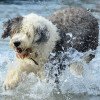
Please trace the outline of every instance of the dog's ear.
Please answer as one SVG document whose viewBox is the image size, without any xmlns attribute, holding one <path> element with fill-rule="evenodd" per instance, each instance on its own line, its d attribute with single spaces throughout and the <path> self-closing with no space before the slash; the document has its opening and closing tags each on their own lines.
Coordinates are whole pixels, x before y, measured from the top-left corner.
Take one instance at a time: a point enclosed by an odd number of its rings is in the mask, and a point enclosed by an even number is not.
<svg viewBox="0 0 100 100">
<path fill-rule="evenodd" d="M 4 28 L 4 32 L 3 32 L 1 37 L 4 39 L 9 36 L 11 36 L 11 32 L 12 28 L 15 28 L 13 26 L 17 27 L 15 26 L 19 25 L 21 25 L 17 23 L 21 23 L 21 22 L 23 18 L 23 17 L 20 16 L 12 19 L 11 19 L 6 22 L 4 22 L 3 27 Z"/>
<path fill-rule="evenodd" d="M 40 43 L 47 42 L 50 37 L 49 31 L 48 30 L 46 26 L 42 28 L 40 27 L 39 26 L 36 30 L 36 34 L 34 39 L 36 39 L 34 41 L 39 44 Z"/>
<path fill-rule="evenodd" d="M 8 22 L 4 22 L 3 26 L 4 30 L 3 34 L 2 32 L 2 37 L 3 39 L 9 36 L 10 36 L 11 24 L 11 20 L 6 21 Z"/>
</svg>

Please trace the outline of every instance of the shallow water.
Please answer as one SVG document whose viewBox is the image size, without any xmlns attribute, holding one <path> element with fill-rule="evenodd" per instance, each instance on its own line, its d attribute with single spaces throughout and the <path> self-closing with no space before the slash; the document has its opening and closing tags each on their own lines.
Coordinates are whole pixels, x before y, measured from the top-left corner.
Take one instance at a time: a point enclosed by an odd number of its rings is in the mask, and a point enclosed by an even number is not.
<svg viewBox="0 0 100 100">
<path fill-rule="evenodd" d="M 99 98 L 100 92 L 100 77 L 99 79 L 100 73 L 100 44 L 98 47 L 96 51 L 96 56 L 88 65 L 83 62 L 84 68 L 84 72 L 82 76 L 80 77 L 71 73 L 70 74 L 69 68 L 65 68 L 67 69 L 63 72 L 63 75 L 59 77 L 60 83 L 61 84 L 57 85 L 53 82 L 52 78 L 47 84 L 45 81 L 46 80 L 41 81 L 38 79 L 32 74 L 26 77 L 25 73 L 23 76 L 23 80 L 16 89 L 15 89 L 11 91 L 4 91 L 2 87 L 2 86 L 8 67 L 11 65 L 15 66 L 15 62 L 13 62 L 13 60 L 15 57 L 14 53 L 11 48 L 10 50 L 9 43 L 9 38 L 4 41 L 5 40 L 0 39 L 0 84 L 0 100 L 100 100 L 100 96 Z M 100 1 L 98 0 L 82 0 L 85 2 L 83 2 L 79 0 L 69 0 L 67 3 L 67 0 L 63 0 L 47 1 L 47 0 L 44 2 L 34 2 L 30 1 L 32 2 L 25 2 L 24 1 L 20 4 L 6 4 L 8 3 L 4 4 L 5 3 L 0 4 L 0 35 L 2 32 L 2 22 L 6 21 L 7 20 L 16 16 L 25 15 L 33 12 L 43 16 L 47 16 L 54 12 L 56 10 L 62 7 L 69 6 L 73 6 L 71 5 L 77 6 L 81 6 L 86 8 L 87 9 L 93 9 L 95 10 L 91 13 L 98 19 L 100 25 L 100 5 Z M 77 52 L 77 51 L 72 54 L 69 53 L 69 57 L 71 55 L 72 62 L 73 61 L 80 60 L 80 57 L 84 55 L 80 53 Z M 66 63 L 67 65 L 67 60 Z"/>
</svg>

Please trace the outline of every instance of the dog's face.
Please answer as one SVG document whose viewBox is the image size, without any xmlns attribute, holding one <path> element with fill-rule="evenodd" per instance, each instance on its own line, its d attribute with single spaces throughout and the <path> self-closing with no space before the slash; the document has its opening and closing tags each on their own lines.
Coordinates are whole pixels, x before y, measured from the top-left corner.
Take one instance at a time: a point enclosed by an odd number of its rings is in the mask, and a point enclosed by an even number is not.
<svg viewBox="0 0 100 100">
<path fill-rule="evenodd" d="M 22 54 L 26 53 L 30 53 L 32 48 L 33 48 L 34 44 L 35 46 L 40 44 L 43 43 L 47 42 L 49 38 L 49 32 L 46 26 L 47 25 L 43 25 L 42 27 L 37 24 L 37 22 L 34 23 L 33 19 L 34 20 L 36 19 L 32 18 L 33 16 L 34 18 L 34 15 L 30 16 L 32 17 L 17 17 L 7 21 L 7 22 L 4 23 L 4 33 L 2 34 L 2 38 L 6 38 L 6 37 L 10 36 L 10 46 L 18 53 Z M 36 17 L 37 17 L 39 16 L 35 16 Z"/>
</svg>

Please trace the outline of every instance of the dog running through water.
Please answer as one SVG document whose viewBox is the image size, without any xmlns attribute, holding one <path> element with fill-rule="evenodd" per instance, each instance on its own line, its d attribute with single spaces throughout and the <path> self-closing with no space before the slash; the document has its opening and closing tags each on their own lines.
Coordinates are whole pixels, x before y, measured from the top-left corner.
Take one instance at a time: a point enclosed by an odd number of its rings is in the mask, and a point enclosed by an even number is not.
<svg viewBox="0 0 100 100">
<path fill-rule="evenodd" d="M 68 8 L 61 10 L 58 11 L 51 16 L 50 15 L 47 19 L 43 17 L 33 13 L 30 14 L 22 17 L 18 17 L 11 19 L 4 23 L 4 31 L 2 35 L 3 40 L 9 36 L 10 36 L 10 43 L 11 49 L 12 47 L 16 54 L 16 60 L 19 64 L 15 67 L 11 66 L 11 67 L 8 71 L 6 78 L 3 85 L 5 89 L 11 89 L 18 85 L 21 79 L 21 75 L 24 71 L 25 72 L 28 74 L 32 72 L 41 79 L 44 79 L 45 77 L 45 71 L 44 66 L 47 61 L 51 51 L 57 52 L 61 51 L 65 52 L 69 47 L 75 48 L 77 50 L 81 52 L 85 52 L 89 50 L 90 49 L 95 50 L 98 45 L 98 23 L 96 19 L 88 12 L 85 9 L 81 8 L 75 8 L 71 7 L 73 8 Z M 70 35 L 68 34 L 71 33 Z"/>
</svg>

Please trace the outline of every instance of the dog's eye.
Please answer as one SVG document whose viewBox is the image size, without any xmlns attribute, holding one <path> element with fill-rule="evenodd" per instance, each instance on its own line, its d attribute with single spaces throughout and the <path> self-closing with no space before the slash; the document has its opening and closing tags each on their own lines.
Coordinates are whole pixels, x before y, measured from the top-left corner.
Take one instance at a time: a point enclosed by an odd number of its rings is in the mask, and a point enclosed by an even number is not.
<svg viewBox="0 0 100 100">
<path fill-rule="evenodd" d="M 28 37 L 29 38 L 32 36 L 27 32 L 26 34 Z"/>
</svg>

